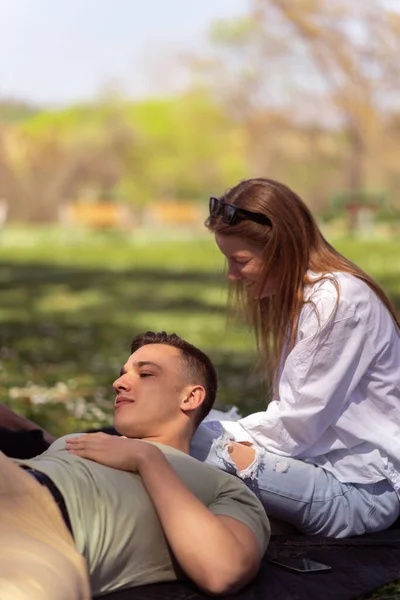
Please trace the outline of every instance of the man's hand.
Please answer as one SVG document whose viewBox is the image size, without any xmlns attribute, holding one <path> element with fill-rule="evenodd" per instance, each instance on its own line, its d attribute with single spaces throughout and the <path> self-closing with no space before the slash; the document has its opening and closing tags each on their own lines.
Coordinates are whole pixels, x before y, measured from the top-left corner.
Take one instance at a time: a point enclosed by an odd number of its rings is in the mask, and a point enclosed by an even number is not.
<svg viewBox="0 0 400 600">
<path fill-rule="evenodd" d="M 111 435 L 99 432 L 100 433 L 91 433 L 67 439 L 66 442 L 66 450 L 70 453 L 99 463 L 120 470 L 135 472 L 139 471 L 139 465 L 144 456 L 148 457 L 151 453 L 156 454 L 160 453 L 160 450 L 148 443 L 133 439 Z"/>
</svg>

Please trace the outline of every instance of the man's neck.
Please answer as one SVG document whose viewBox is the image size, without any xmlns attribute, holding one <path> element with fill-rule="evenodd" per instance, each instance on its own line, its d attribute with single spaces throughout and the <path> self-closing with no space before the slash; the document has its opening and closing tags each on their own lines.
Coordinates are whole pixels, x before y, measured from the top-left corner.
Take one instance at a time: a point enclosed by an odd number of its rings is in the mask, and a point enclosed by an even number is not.
<svg viewBox="0 0 400 600">
<path fill-rule="evenodd" d="M 143 441 L 151 442 L 165 445 L 176 449 L 189 455 L 190 440 L 186 434 L 181 436 L 177 435 L 156 435 L 142 438 Z"/>
</svg>

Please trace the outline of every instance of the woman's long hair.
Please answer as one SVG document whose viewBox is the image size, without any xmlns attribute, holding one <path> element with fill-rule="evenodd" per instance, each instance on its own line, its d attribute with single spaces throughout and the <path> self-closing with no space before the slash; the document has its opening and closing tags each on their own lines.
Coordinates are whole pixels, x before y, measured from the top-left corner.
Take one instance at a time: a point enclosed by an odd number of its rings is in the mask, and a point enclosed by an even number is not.
<svg viewBox="0 0 400 600">
<path fill-rule="evenodd" d="M 270 219 L 272 226 L 263 225 L 247 220 L 232 226 L 224 223 L 220 217 L 208 217 L 205 226 L 214 233 L 225 236 L 232 235 L 239 236 L 260 247 L 263 252 L 263 269 L 257 291 L 261 292 L 268 278 L 273 275 L 276 287 L 275 295 L 257 300 L 250 296 L 242 285 L 236 285 L 229 297 L 229 311 L 243 315 L 251 323 L 255 331 L 260 363 L 266 367 L 265 374 L 269 380 L 274 373 L 277 378 L 279 367 L 295 344 L 300 313 L 306 301 L 304 294 L 305 287 L 319 280 L 309 278 L 308 271 L 321 275 L 321 279 L 334 272 L 343 272 L 351 274 L 365 282 L 375 293 L 388 309 L 400 332 L 400 319 L 393 304 L 377 283 L 356 265 L 337 252 L 325 239 L 306 204 L 286 186 L 278 182 L 263 177 L 243 181 L 223 195 L 219 200 L 250 211 L 262 213 Z M 336 288 L 339 296 L 339 289 L 336 280 L 330 277 Z"/>
</svg>

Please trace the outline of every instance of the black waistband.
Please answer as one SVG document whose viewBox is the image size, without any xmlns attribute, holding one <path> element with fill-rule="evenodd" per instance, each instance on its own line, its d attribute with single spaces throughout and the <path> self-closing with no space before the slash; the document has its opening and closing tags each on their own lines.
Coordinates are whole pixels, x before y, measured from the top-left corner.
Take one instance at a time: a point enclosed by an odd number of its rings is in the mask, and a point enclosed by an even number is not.
<svg viewBox="0 0 400 600">
<path fill-rule="evenodd" d="M 42 485 L 48 489 L 59 508 L 65 523 L 71 534 L 73 534 L 70 520 L 63 496 L 59 490 L 50 478 L 46 475 L 34 469 L 27 467 L 23 466 L 24 470 L 31 475 Z"/>
</svg>

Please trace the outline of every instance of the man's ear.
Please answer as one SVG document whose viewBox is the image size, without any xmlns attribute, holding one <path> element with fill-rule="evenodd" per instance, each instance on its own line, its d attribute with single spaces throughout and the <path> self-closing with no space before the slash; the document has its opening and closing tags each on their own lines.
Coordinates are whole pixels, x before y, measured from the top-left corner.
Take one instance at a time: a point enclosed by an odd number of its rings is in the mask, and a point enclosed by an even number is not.
<svg viewBox="0 0 400 600">
<path fill-rule="evenodd" d="M 205 398 L 206 394 L 204 387 L 200 385 L 194 386 L 186 386 L 184 390 L 180 408 L 185 412 L 196 410 L 200 407 L 203 402 Z"/>
</svg>

